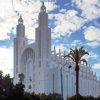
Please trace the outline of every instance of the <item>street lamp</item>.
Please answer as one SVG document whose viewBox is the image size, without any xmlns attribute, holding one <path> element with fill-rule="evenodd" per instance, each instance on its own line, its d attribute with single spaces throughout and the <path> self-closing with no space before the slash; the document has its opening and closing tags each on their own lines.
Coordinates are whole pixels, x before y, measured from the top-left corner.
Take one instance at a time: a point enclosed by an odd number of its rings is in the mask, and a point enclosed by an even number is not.
<svg viewBox="0 0 100 100">
<path fill-rule="evenodd" d="M 70 63 L 66 63 L 61 67 L 60 71 L 61 79 L 61 92 L 62 100 L 63 100 L 63 81 L 62 72 L 62 68 L 66 66 L 66 65 Z M 70 65 L 68 66 L 69 70 L 72 66 Z"/>
</svg>

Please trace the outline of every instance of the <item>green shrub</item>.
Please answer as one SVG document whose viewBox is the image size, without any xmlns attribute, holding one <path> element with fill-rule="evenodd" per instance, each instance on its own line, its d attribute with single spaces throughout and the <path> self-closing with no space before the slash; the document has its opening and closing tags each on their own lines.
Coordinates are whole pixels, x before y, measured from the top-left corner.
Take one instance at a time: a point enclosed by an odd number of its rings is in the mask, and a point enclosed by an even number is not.
<svg viewBox="0 0 100 100">
<path fill-rule="evenodd" d="M 96 98 L 95 98 L 91 96 L 86 97 L 84 96 L 79 95 L 78 99 L 79 97 L 79 100 L 100 100 L 100 97 Z M 67 100 L 76 100 L 76 95 L 75 95 L 71 97 L 68 97 Z"/>
</svg>

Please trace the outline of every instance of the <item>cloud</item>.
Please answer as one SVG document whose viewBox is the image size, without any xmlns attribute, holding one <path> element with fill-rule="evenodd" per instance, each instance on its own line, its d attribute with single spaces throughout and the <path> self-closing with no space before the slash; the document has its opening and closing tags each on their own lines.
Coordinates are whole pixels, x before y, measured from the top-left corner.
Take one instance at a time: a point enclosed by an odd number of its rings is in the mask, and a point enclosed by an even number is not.
<svg viewBox="0 0 100 100">
<path fill-rule="evenodd" d="M 97 63 L 93 65 L 93 68 L 96 69 L 100 69 L 100 63 Z"/>
<path fill-rule="evenodd" d="M 9 37 L 8 32 L 9 34 L 12 28 L 16 22 L 15 21 L 16 19 L 16 15 L 13 11 L 11 3 L 11 0 L 6 0 L 6 2 L 1 0 L 0 1 L 0 40 L 9 39 Z"/>
<path fill-rule="evenodd" d="M 85 55 L 84 58 L 88 60 L 87 61 L 91 59 L 97 59 L 99 56 L 95 53 L 92 51 L 91 52 L 90 50 L 89 55 Z"/>
<path fill-rule="evenodd" d="M 63 36 L 67 35 L 69 36 L 73 33 L 78 30 L 86 23 L 87 23 L 92 20 L 100 17 L 100 5 L 99 7 L 100 1 L 98 0 L 91 0 L 93 1 L 89 0 L 72 0 L 72 6 L 73 6 L 79 9 L 80 10 L 82 11 L 80 13 L 79 11 L 74 9 L 66 10 L 62 8 L 57 15 L 56 13 L 55 16 L 55 27 L 53 31 L 54 34 L 51 36 L 54 38 L 59 38 L 62 34 Z M 95 30 L 95 32 L 98 32 L 98 30 Z M 80 16 L 77 15 L 80 14 Z"/>
<path fill-rule="evenodd" d="M 9 73 L 12 77 L 13 75 L 13 48 L 11 47 L 12 48 L 1 47 L 0 50 L 0 70 L 2 70 L 4 74 L 8 74 Z"/>
<path fill-rule="evenodd" d="M 4 0 L 0 0 L 0 14 L 1 12 L 0 17 L 0 40 L 2 40 L 9 39 L 10 37 L 11 32 L 13 27 L 14 27 L 13 34 L 17 33 L 16 32 L 15 28 L 17 24 L 17 18 L 18 20 L 20 13 L 23 17 L 25 26 L 26 26 L 26 35 L 29 39 L 33 39 L 34 41 L 35 35 L 35 29 L 37 26 L 38 18 L 38 14 L 40 10 L 41 4 L 42 3 L 38 0 L 37 1 L 35 0 L 28 0 L 30 1 L 26 0 L 6 0 L 6 3 Z M 49 12 L 57 8 L 58 6 L 54 3 L 56 2 L 51 1 L 53 2 L 49 2 L 49 0 L 46 0 L 45 4 L 47 8 L 47 12 Z"/>
<path fill-rule="evenodd" d="M 59 35 L 64 35 L 62 36 L 66 35 L 70 36 L 72 33 L 81 28 L 85 21 L 80 17 L 77 16 L 78 12 L 76 10 L 72 9 L 73 10 L 69 10 L 64 13 L 61 13 L 55 14 L 55 27 L 53 31 L 54 35 L 53 34 L 54 38 L 59 37 L 61 36 Z"/>
<path fill-rule="evenodd" d="M 82 16 L 88 20 L 92 20 L 97 18 L 100 17 L 100 0 L 72 0 L 72 1 L 74 5 L 75 6 L 81 10 L 82 11 L 81 16 Z"/>
<path fill-rule="evenodd" d="M 66 9 L 62 9 L 58 12 L 63 13 L 67 12 L 66 11 Z"/>
<path fill-rule="evenodd" d="M 96 48 L 96 47 L 100 46 L 100 43 L 96 41 L 92 41 L 94 42 L 90 42 L 86 43 L 86 45 L 92 47 L 92 48 Z"/>
<path fill-rule="evenodd" d="M 89 26 L 89 27 L 85 29 L 84 34 L 85 39 L 89 41 L 95 41 L 100 42 L 100 29 L 93 26 Z"/>
<path fill-rule="evenodd" d="M 74 40 L 70 43 L 64 44 L 69 48 L 76 48 L 77 47 L 78 48 L 85 45 L 83 43 L 81 40 Z"/>
<path fill-rule="evenodd" d="M 74 40 L 71 45 L 71 46 L 75 47 L 79 47 L 83 46 L 83 44 L 81 40 Z"/>
</svg>

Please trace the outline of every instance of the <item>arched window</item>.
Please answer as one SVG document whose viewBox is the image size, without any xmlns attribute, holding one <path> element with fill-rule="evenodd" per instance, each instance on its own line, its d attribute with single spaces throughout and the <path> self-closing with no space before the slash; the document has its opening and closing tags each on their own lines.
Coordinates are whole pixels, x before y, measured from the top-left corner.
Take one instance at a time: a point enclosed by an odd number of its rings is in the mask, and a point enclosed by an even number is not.
<svg viewBox="0 0 100 100">
<path fill-rule="evenodd" d="M 29 48 L 25 49 L 22 55 L 22 66 L 21 64 L 22 70 L 23 72 L 25 77 L 24 82 L 26 90 L 31 90 L 29 89 L 33 90 L 34 88 L 34 84 L 33 86 L 35 76 L 33 75 L 35 75 L 34 72 L 35 72 L 34 69 L 35 55 L 35 53 L 33 49 L 32 48 Z M 30 87 L 31 87 L 31 88 L 30 89 Z"/>
</svg>

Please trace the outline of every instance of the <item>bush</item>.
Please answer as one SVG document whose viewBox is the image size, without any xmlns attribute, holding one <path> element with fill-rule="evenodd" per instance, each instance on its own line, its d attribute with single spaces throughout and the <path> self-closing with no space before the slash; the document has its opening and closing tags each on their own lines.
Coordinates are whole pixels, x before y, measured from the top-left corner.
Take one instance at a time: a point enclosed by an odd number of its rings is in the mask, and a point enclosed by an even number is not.
<svg viewBox="0 0 100 100">
<path fill-rule="evenodd" d="M 91 96 L 86 97 L 84 96 L 79 95 L 78 99 L 79 97 L 79 100 L 100 100 L 100 97 L 96 98 L 95 98 Z M 75 96 L 69 97 L 68 96 L 67 100 L 76 100 L 76 94 Z"/>
</svg>

